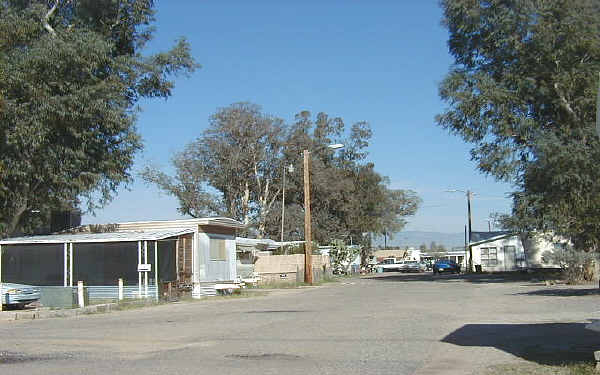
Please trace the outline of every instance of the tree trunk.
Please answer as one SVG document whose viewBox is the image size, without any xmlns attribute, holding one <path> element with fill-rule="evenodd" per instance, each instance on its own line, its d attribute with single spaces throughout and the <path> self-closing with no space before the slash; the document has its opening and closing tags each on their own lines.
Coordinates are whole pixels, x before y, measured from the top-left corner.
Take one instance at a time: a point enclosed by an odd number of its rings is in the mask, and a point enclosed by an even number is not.
<svg viewBox="0 0 600 375">
<path fill-rule="evenodd" d="M 23 215 L 27 209 L 27 204 L 23 201 L 16 209 L 14 214 L 11 218 L 7 223 L 7 227 L 5 233 L 10 236 L 15 235 L 17 231 L 20 227 L 21 221 Z"/>
</svg>

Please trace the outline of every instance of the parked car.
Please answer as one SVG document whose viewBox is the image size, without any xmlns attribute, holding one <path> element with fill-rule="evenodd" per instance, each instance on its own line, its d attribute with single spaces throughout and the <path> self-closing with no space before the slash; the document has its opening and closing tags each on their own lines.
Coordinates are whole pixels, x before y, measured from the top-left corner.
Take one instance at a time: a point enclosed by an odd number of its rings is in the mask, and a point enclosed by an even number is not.
<svg viewBox="0 0 600 375">
<path fill-rule="evenodd" d="M 40 290 L 34 286 L 21 284 L 9 283 L 2 283 L 0 291 L 1 295 L 1 305 L 22 308 L 26 305 L 39 300 L 41 296 Z"/>
<path fill-rule="evenodd" d="M 401 270 L 401 272 L 424 272 L 424 270 L 422 266 L 419 262 L 415 261 L 404 261 Z"/>
<path fill-rule="evenodd" d="M 402 261 L 397 261 L 397 259 L 392 257 L 384 259 L 381 263 L 375 266 L 380 269 L 381 269 L 381 272 L 393 272 L 402 271 L 404 267 L 404 262 Z"/>
<path fill-rule="evenodd" d="M 433 272 L 434 274 L 438 273 L 455 273 L 459 274 L 460 272 L 460 265 L 459 265 L 455 262 L 451 260 L 439 260 L 434 263 L 433 268 Z"/>
</svg>

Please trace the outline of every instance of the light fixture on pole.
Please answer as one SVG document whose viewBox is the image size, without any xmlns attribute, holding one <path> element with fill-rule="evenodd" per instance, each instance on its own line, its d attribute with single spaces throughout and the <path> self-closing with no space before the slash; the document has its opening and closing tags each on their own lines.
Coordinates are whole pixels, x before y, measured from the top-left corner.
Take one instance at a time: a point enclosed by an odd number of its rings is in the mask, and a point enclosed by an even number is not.
<svg viewBox="0 0 600 375">
<path fill-rule="evenodd" d="M 282 206 L 281 227 L 281 247 L 283 251 L 284 231 L 284 227 L 285 205 L 285 197 L 286 171 L 290 173 L 294 173 L 294 168 L 292 164 L 289 164 L 283 168 L 283 172 L 282 201 Z"/>
<path fill-rule="evenodd" d="M 468 266 L 469 271 L 472 271 L 472 266 L 473 257 L 471 243 L 472 234 L 471 213 L 471 200 L 474 194 L 471 190 L 465 190 L 453 189 L 451 190 L 446 190 L 446 192 L 461 192 L 466 194 L 467 199 L 468 221 L 468 249 L 469 253 Z"/>
<path fill-rule="evenodd" d="M 304 188 L 305 234 L 305 257 L 304 278 L 304 282 L 308 284 L 313 284 L 312 259 L 312 243 L 310 201 L 310 152 L 304 149 L 303 154 L 304 180 Z M 326 147 L 333 150 L 344 148 L 344 144 L 333 144 Z"/>
</svg>

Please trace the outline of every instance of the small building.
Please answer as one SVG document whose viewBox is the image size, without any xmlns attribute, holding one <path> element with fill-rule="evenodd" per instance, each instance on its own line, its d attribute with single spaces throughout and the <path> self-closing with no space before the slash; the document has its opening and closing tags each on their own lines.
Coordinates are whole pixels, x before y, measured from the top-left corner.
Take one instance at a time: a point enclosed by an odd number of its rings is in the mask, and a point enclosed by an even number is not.
<svg viewBox="0 0 600 375">
<path fill-rule="evenodd" d="M 181 292 L 190 292 L 193 298 L 216 294 L 215 284 L 232 283 L 237 279 L 235 234 L 236 229 L 243 228 L 242 224 L 232 219 L 218 217 L 180 220 L 131 222 L 103 225 L 93 225 L 77 228 L 69 233 L 13 238 L 0 240 L 0 279 L 4 282 L 11 282 L 52 287 L 72 287 L 82 280 L 93 298 L 95 292 L 104 296 L 117 293 L 118 279 L 123 279 L 129 297 L 158 297 L 161 290 L 167 285 Z"/>
<path fill-rule="evenodd" d="M 481 265 L 483 271 L 489 271 L 493 272 L 504 271 L 511 271 L 529 269 L 541 269 L 546 268 L 553 269 L 560 267 L 557 265 L 543 262 L 542 259 L 543 254 L 548 251 L 553 251 L 558 247 L 564 247 L 569 241 L 563 238 L 547 233 L 532 232 L 524 235 L 507 232 L 472 232 L 473 265 Z"/>
<path fill-rule="evenodd" d="M 471 246 L 474 266 L 481 266 L 482 271 L 487 272 L 514 271 L 527 269 L 527 260 L 524 248 L 519 235 L 510 232 L 498 231 L 493 232 L 471 232 Z"/>
</svg>

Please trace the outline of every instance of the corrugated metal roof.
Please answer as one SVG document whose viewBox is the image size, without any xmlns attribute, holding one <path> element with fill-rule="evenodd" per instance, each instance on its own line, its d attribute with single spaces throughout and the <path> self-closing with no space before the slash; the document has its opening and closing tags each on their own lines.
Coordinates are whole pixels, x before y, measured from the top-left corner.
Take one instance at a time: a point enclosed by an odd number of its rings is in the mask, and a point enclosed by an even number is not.
<svg viewBox="0 0 600 375">
<path fill-rule="evenodd" d="M 515 236 L 518 234 L 506 231 L 497 231 L 495 232 L 472 232 L 471 241 L 470 246 L 476 246 L 485 243 L 492 242 L 497 240 Z"/>
<path fill-rule="evenodd" d="M 199 225 L 212 225 L 238 229 L 246 228 L 243 224 L 233 219 L 222 217 L 215 217 L 211 218 L 199 218 L 162 221 L 141 221 L 117 223 L 119 230 L 127 231 L 130 230 L 153 230 L 164 229 L 197 227 Z"/>
<path fill-rule="evenodd" d="M 502 236 L 509 234 L 512 234 L 512 232 L 506 231 L 494 231 L 482 232 L 472 231 L 471 234 L 471 242 L 478 242 L 483 241 Z"/>
<path fill-rule="evenodd" d="M 136 231 L 126 232 L 88 233 L 63 234 L 49 235 L 33 236 L 9 238 L 0 241 L 0 245 L 19 244 L 48 243 L 82 243 L 105 242 L 128 242 L 148 240 L 160 240 L 180 235 L 194 232 L 194 230 L 189 228 L 184 228 L 177 230 Z"/>
<path fill-rule="evenodd" d="M 254 248 L 260 245 L 265 246 L 266 249 L 276 249 L 282 246 L 281 244 L 271 239 L 255 239 L 239 237 L 236 237 L 236 244 L 240 247 L 250 247 Z"/>
</svg>

